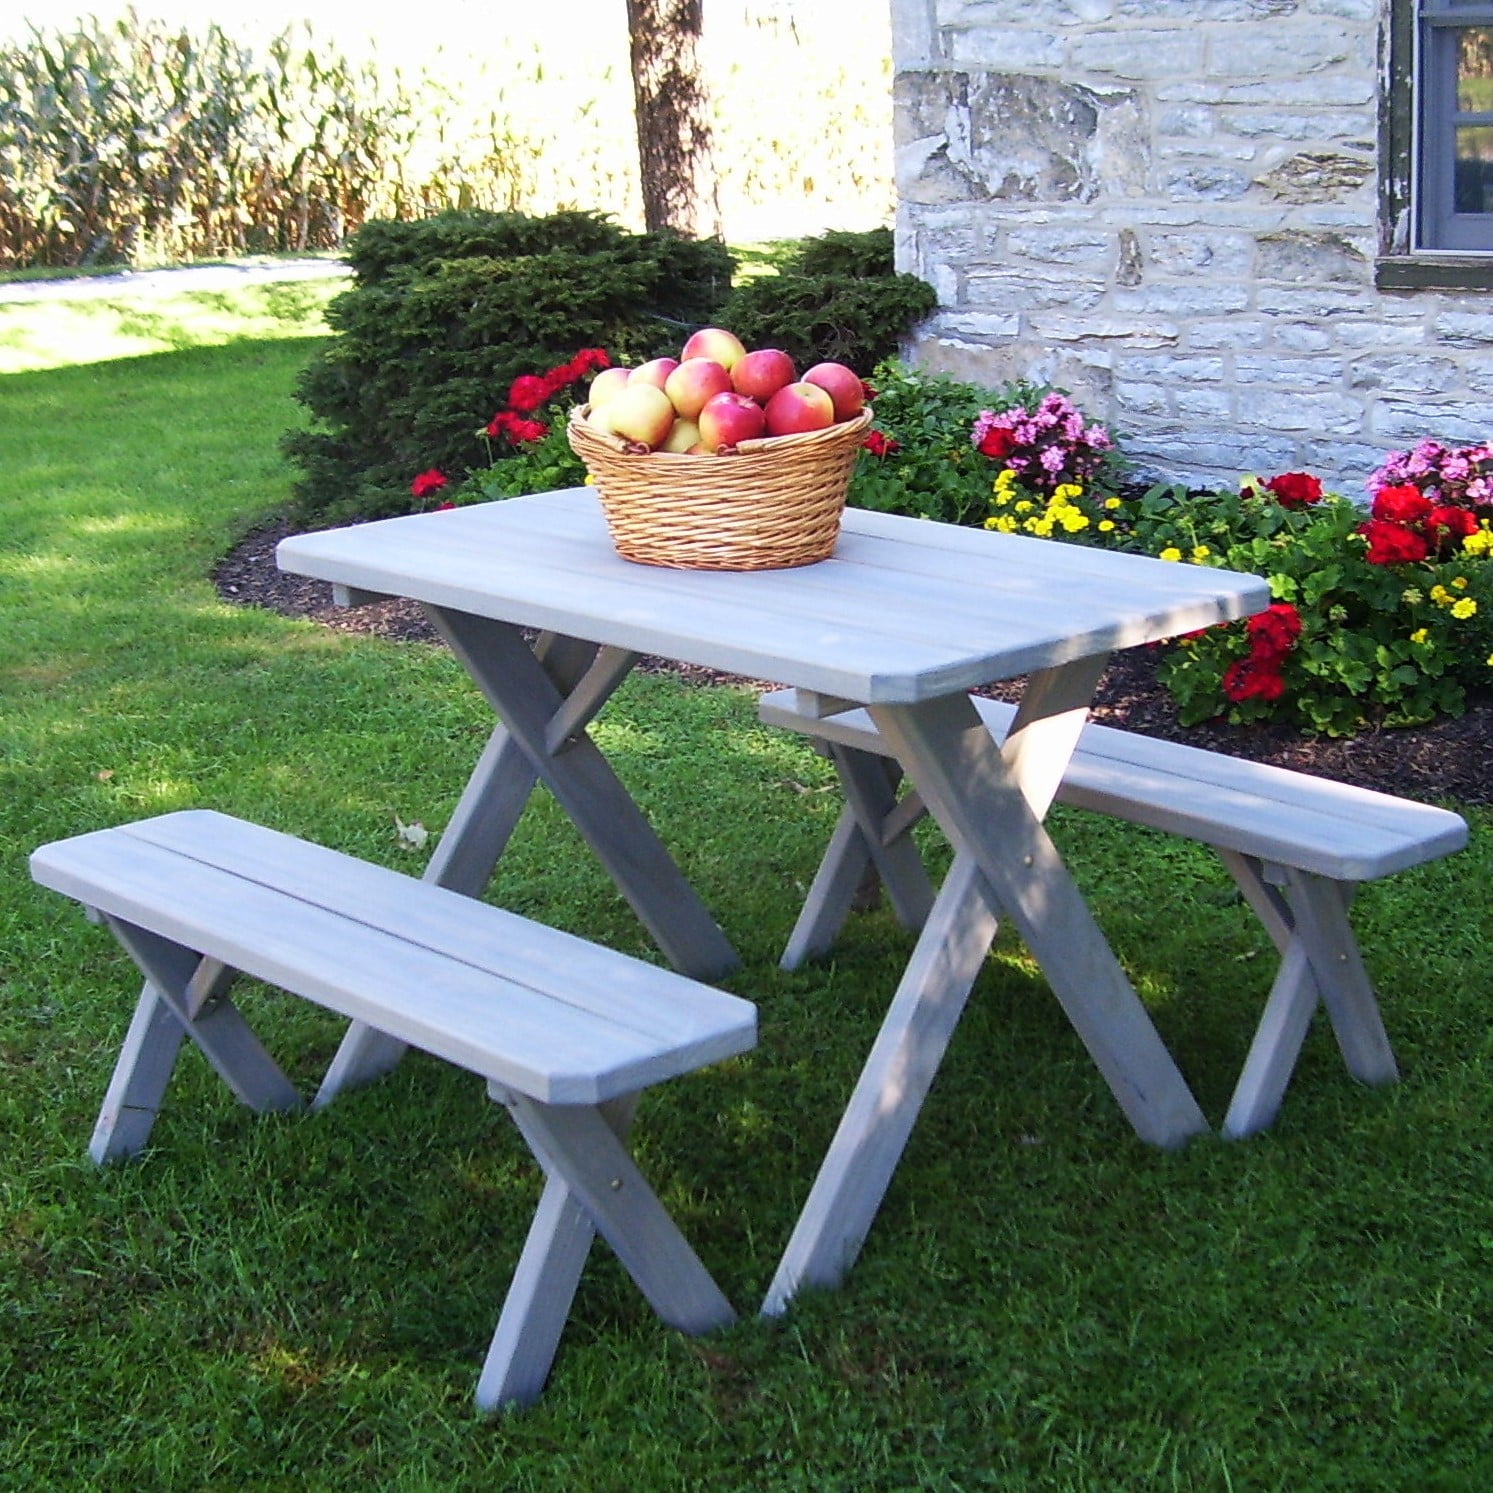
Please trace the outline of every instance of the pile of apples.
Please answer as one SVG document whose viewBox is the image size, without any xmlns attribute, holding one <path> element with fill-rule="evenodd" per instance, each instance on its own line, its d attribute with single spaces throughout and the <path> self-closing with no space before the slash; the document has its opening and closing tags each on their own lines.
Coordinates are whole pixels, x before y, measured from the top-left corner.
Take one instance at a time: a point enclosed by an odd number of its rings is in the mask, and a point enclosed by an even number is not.
<svg viewBox="0 0 1493 1493">
<path fill-rule="evenodd" d="M 792 359 L 782 350 L 767 348 L 748 351 L 731 331 L 707 327 L 690 336 L 677 358 L 661 357 L 631 369 L 613 366 L 598 373 L 590 386 L 588 423 L 628 441 L 634 449 L 703 455 L 722 454 L 746 440 L 814 431 L 854 418 L 864 407 L 865 393 L 861 379 L 846 364 L 819 362 L 799 376 Z"/>
</svg>

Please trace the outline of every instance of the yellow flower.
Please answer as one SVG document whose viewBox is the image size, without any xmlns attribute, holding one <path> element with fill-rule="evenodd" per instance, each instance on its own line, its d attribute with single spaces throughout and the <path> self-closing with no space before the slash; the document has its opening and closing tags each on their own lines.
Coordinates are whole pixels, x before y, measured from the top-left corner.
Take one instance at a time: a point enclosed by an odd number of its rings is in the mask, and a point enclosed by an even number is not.
<svg viewBox="0 0 1493 1493">
<path fill-rule="evenodd" d="M 1105 500 L 1103 506 L 1107 509 L 1112 510 L 1121 507 L 1121 499 L 1115 496 L 1111 496 Z"/>
<path fill-rule="evenodd" d="M 1429 629 L 1422 627 L 1413 631 L 1410 637 L 1410 641 L 1414 644 L 1420 645 L 1427 642 L 1429 635 Z"/>
<path fill-rule="evenodd" d="M 1017 475 L 1014 469 L 1008 467 L 1000 471 L 995 480 L 996 489 L 1007 488 L 1015 484 Z"/>
<path fill-rule="evenodd" d="M 1456 601 L 1451 608 L 1451 614 L 1455 619 L 1464 620 L 1474 615 L 1477 611 L 1477 603 L 1473 598 L 1465 597 Z"/>
<path fill-rule="evenodd" d="M 1430 589 L 1430 599 L 1438 605 L 1449 605 L 1454 599 L 1444 586 L 1437 584 Z"/>
<path fill-rule="evenodd" d="M 1024 514 L 1031 512 L 1035 506 L 1030 500 L 1022 499 L 1015 503 L 1015 512 Z"/>
<path fill-rule="evenodd" d="M 1459 590 L 1465 590 L 1468 584 L 1467 578 L 1460 576 L 1453 579 L 1451 584 Z"/>
<path fill-rule="evenodd" d="M 1493 654 L 1490 654 L 1485 662 L 1488 667 L 1493 668 Z"/>
<path fill-rule="evenodd" d="M 1063 512 L 1060 519 L 1065 532 L 1074 533 L 1088 527 L 1091 520 L 1079 510 L 1068 509 Z"/>
<path fill-rule="evenodd" d="M 1402 592 L 1401 600 L 1404 604 L 1413 606 L 1418 604 L 1424 599 L 1420 589 L 1413 587 L 1409 587 Z"/>
<path fill-rule="evenodd" d="M 1493 532 L 1485 519 L 1478 531 L 1465 537 L 1463 541 L 1463 548 L 1466 553 L 1477 556 L 1484 556 L 1493 551 Z"/>
<path fill-rule="evenodd" d="M 1205 545 L 1198 545 L 1193 547 L 1191 558 L 1195 562 L 1199 563 L 1210 556 L 1211 550 Z"/>
<path fill-rule="evenodd" d="M 1114 530 L 1116 526 L 1112 520 L 1104 519 L 1099 521 L 1097 527 L 1100 532 L 1108 532 Z"/>
<path fill-rule="evenodd" d="M 1182 560 L 1182 552 L 1174 546 L 1169 546 L 1160 552 L 1159 558 L 1165 561 L 1169 561 L 1176 562 Z"/>
<path fill-rule="evenodd" d="M 1061 504 L 1070 502 L 1083 495 L 1082 485 L 1069 483 L 1070 484 L 1060 484 L 1055 490 L 1053 494 L 1054 501 Z"/>
</svg>

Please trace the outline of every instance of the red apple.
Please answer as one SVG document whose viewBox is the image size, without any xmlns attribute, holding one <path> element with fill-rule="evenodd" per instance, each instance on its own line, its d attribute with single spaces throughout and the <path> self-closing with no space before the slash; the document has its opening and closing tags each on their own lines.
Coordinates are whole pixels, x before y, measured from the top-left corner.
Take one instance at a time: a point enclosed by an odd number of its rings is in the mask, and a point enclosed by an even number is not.
<svg viewBox="0 0 1493 1493">
<path fill-rule="evenodd" d="M 682 454 L 690 452 L 700 444 L 700 429 L 693 420 L 678 418 L 674 422 L 664 442 L 658 449 L 666 452 Z"/>
<path fill-rule="evenodd" d="M 695 420 L 709 399 L 732 388 L 732 374 L 723 366 L 712 359 L 697 357 L 681 361 L 669 375 L 663 387 L 679 416 L 688 420 Z"/>
<path fill-rule="evenodd" d="M 663 390 L 651 384 L 638 382 L 635 375 L 624 389 L 605 405 L 601 413 L 611 430 L 625 439 L 654 448 L 665 440 L 675 420 L 675 410 Z"/>
<path fill-rule="evenodd" d="M 731 391 L 716 394 L 701 410 L 698 421 L 701 443 L 710 451 L 715 452 L 722 446 L 734 446 L 745 440 L 762 437 L 765 426 L 764 408 L 748 397 Z"/>
<path fill-rule="evenodd" d="M 822 362 L 809 369 L 803 376 L 803 382 L 819 386 L 831 396 L 836 421 L 848 420 L 861 411 L 865 402 L 863 381 L 848 366 L 837 362 Z"/>
<path fill-rule="evenodd" d="M 733 389 L 764 404 L 781 388 L 796 380 L 796 371 L 792 359 L 779 349 L 765 348 L 747 352 L 731 367 L 730 376 Z"/>
<path fill-rule="evenodd" d="M 589 388 L 589 402 L 594 410 L 604 405 L 625 387 L 631 376 L 631 370 L 623 367 L 611 367 L 598 372 Z"/>
<path fill-rule="evenodd" d="M 809 432 L 825 428 L 835 422 L 834 404 L 829 393 L 817 385 L 800 381 L 786 385 L 769 399 L 765 412 L 766 433 L 771 436 Z"/>
<path fill-rule="evenodd" d="M 739 359 L 745 355 L 745 347 L 733 333 L 722 329 L 707 327 L 696 332 L 686 341 L 680 355 L 680 361 L 698 357 L 710 358 L 730 370 Z"/>
<path fill-rule="evenodd" d="M 663 390 L 668 378 L 678 366 L 678 360 L 666 357 L 649 360 L 632 371 L 632 381 L 639 381 Z"/>
</svg>

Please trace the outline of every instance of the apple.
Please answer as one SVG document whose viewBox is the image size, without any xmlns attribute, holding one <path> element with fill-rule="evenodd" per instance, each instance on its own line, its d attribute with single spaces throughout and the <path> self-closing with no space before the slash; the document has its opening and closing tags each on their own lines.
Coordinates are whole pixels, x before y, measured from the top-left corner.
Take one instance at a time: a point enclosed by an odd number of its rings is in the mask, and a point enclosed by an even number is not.
<svg viewBox="0 0 1493 1493">
<path fill-rule="evenodd" d="M 822 388 L 831 396 L 836 421 L 849 420 L 864 408 L 865 396 L 863 381 L 846 365 L 836 362 L 823 362 L 815 365 L 804 373 L 802 381 Z"/>
<path fill-rule="evenodd" d="M 698 421 L 701 441 L 708 451 L 714 452 L 723 446 L 734 446 L 745 440 L 762 437 L 765 427 L 765 413 L 762 406 L 750 397 L 731 391 L 716 394 L 701 410 Z"/>
<path fill-rule="evenodd" d="M 796 371 L 792 359 L 779 349 L 765 348 L 746 352 L 730 369 L 731 384 L 735 391 L 751 397 L 764 404 L 782 387 L 795 381 Z"/>
<path fill-rule="evenodd" d="M 745 355 L 746 350 L 738 338 L 732 333 L 723 329 L 708 327 L 696 332 L 686 341 L 680 355 L 681 362 L 696 357 L 709 358 L 719 363 L 729 371 L 739 359 Z"/>
<path fill-rule="evenodd" d="M 634 369 L 631 376 L 632 381 L 640 381 L 645 384 L 649 384 L 663 390 L 668 378 L 679 365 L 676 359 L 664 357 L 648 361 Z"/>
<path fill-rule="evenodd" d="M 733 375 L 722 365 L 712 359 L 698 357 L 686 359 L 678 364 L 669 375 L 663 387 L 679 416 L 687 420 L 695 420 L 708 400 L 717 394 L 731 389 Z"/>
<path fill-rule="evenodd" d="M 594 411 L 604 405 L 625 387 L 631 376 L 631 370 L 623 367 L 610 367 L 599 372 L 592 381 L 588 393 L 589 401 Z"/>
<path fill-rule="evenodd" d="M 827 391 L 815 384 L 799 381 L 785 386 L 772 396 L 765 407 L 765 423 L 767 435 L 773 436 L 809 432 L 825 428 L 836 422 L 833 400 Z"/>
<path fill-rule="evenodd" d="M 677 417 L 664 442 L 658 449 L 668 453 L 686 454 L 697 448 L 700 443 L 700 431 L 695 421 Z"/>
<path fill-rule="evenodd" d="M 662 389 L 648 383 L 639 383 L 635 376 L 600 412 L 614 433 L 627 440 L 654 448 L 665 440 L 676 418 L 674 408 Z"/>
</svg>

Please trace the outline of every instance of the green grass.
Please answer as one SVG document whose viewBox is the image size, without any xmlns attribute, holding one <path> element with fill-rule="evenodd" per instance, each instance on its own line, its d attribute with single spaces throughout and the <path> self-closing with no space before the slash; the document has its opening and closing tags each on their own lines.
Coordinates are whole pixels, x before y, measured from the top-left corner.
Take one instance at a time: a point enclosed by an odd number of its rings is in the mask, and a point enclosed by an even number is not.
<svg viewBox="0 0 1493 1493">
<path fill-rule="evenodd" d="M 1493 1319 L 1493 1068 L 1490 1064 L 1489 816 L 1477 811 L 1468 852 L 1364 890 L 1354 913 L 1405 1077 L 1371 1092 L 1347 1079 L 1327 1032 L 1315 1027 L 1276 1129 L 1244 1144 L 1204 1138 L 1171 1155 L 1137 1143 L 1023 952 L 1004 938 L 989 962 L 861 1259 L 842 1290 L 805 1296 L 776 1324 L 753 1317 L 910 944 L 884 913 L 856 916 L 832 962 L 789 975 L 774 964 L 837 807 L 823 764 L 793 739 L 757 727 L 749 693 L 636 676 L 600 720 L 602 744 L 746 959 L 730 986 L 761 1002 L 759 1050 L 649 1095 L 637 1126 L 641 1162 L 746 1320 L 700 1342 L 661 1329 L 603 1248 L 590 1261 L 545 1399 L 528 1413 L 484 1421 L 471 1408 L 475 1377 L 539 1184 L 520 1142 L 474 1081 L 420 1058 L 317 1115 L 255 1119 L 189 1054 L 141 1163 L 96 1171 L 84 1150 L 136 985 L 109 937 L 26 877 L 26 853 L 48 839 L 183 805 L 214 805 L 413 872 L 422 854 L 400 849 L 395 817 L 440 829 L 489 725 L 463 674 L 441 650 L 353 637 L 219 603 L 205 577 L 215 556 L 288 494 L 274 440 L 297 415 L 288 391 L 310 348 L 297 313 L 271 338 L 251 297 L 242 339 L 0 378 L 0 1160 L 0 1489 L 1282 1489 L 1483 1489 L 1493 1471 L 1489 1322 Z M 1211 1118 L 1220 1119 L 1274 964 L 1263 934 L 1201 849 L 1069 812 L 1054 819 L 1077 875 Z M 503 904 L 646 955 L 636 923 L 552 805 L 539 799 L 527 814 L 492 891 Z M 308 1092 L 337 1044 L 336 1022 L 268 991 L 243 998 L 269 1046 Z"/>
</svg>

